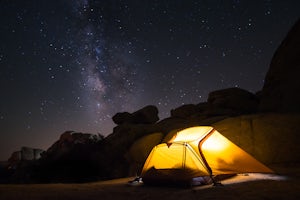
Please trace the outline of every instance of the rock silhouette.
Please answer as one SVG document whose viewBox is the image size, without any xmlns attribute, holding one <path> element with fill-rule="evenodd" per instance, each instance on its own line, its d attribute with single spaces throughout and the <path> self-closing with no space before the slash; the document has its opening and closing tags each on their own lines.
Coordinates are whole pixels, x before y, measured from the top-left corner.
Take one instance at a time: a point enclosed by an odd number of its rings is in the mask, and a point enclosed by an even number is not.
<svg viewBox="0 0 300 200">
<path fill-rule="evenodd" d="M 112 119 L 117 125 L 124 124 L 122 123 L 139 124 L 151 124 L 157 122 L 159 119 L 158 115 L 158 111 L 157 107 L 153 106 L 154 105 L 149 105 L 133 113 L 132 114 L 127 112 L 119 113 L 115 114 Z"/>
<path fill-rule="evenodd" d="M 300 19 L 296 23 L 288 33 L 286 37 L 276 51 L 271 61 L 269 69 L 265 78 L 265 82 L 261 94 L 262 95 L 260 103 L 260 111 L 264 112 L 299 113 L 300 111 L 300 86 L 299 82 L 300 68 Z"/>
</svg>

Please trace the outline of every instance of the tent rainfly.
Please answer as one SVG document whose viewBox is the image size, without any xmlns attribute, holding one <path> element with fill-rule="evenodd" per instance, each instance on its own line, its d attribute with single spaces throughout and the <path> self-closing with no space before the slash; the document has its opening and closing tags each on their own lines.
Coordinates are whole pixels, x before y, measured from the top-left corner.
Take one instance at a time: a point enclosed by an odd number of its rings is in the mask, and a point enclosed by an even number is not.
<svg viewBox="0 0 300 200">
<path fill-rule="evenodd" d="M 189 185 L 215 183 L 216 177 L 242 173 L 273 173 L 273 171 L 261 163 L 225 137 L 212 127 L 208 126 L 196 126 L 177 132 L 172 139 L 165 143 L 160 144 L 154 147 L 150 153 L 143 167 L 141 175 L 144 183 L 153 184 L 187 184 Z"/>
</svg>

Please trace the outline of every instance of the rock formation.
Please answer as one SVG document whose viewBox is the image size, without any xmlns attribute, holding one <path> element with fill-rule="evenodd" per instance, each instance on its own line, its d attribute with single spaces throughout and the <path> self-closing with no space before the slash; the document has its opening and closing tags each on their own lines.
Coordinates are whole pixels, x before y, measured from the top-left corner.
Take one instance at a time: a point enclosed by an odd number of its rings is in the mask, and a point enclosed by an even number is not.
<svg viewBox="0 0 300 200">
<path fill-rule="evenodd" d="M 298 140 L 298 132 L 300 132 L 300 128 L 299 124 L 300 120 L 300 114 L 296 114 L 290 115 L 291 114 L 267 113 L 261 113 L 263 114 L 244 115 L 225 119 L 211 125 L 226 137 L 259 160 L 266 164 L 300 162 L 300 145 L 297 144 Z"/>
<path fill-rule="evenodd" d="M 158 111 L 157 107 L 153 106 L 154 105 L 149 105 L 131 114 L 127 112 L 119 113 L 118 113 L 112 117 L 113 121 L 118 125 L 125 123 L 136 124 L 151 124 L 157 122 L 159 119 L 158 115 Z"/>
<path fill-rule="evenodd" d="M 41 154 L 45 151 L 44 150 L 35 148 L 26 147 L 22 147 L 20 151 L 13 152 L 13 153 L 9 159 L 7 160 L 12 162 L 14 161 L 18 161 L 25 160 L 29 161 L 30 160 L 37 160 L 41 158 Z"/>
<path fill-rule="evenodd" d="M 58 141 L 57 141 L 50 147 L 47 150 L 43 155 L 43 159 L 47 158 L 50 159 L 54 160 L 59 159 L 70 153 L 77 146 L 82 145 L 86 145 L 95 143 L 102 139 L 103 139 L 103 137 L 86 133 L 80 133 L 72 131 L 67 131 L 62 134 L 61 135 Z"/>
<path fill-rule="evenodd" d="M 300 19 L 296 23 L 288 33 L 286 37 L 276 51 L 271 61 L 269 69 L 266 76 L 264 85 L 261 94 L 262 95 L 260 104 L 259 109 L 263 112 L 267 111 L 267 112 L 296 113 L 300 113 L 300 86 L 299 82 L 300 66 Z"/>
<path fill-rule="evenodd" d="M 209 103 L 210 107 L 208 111 L 207 111 L 209 115 L 224 115 L 233 116 L 243 114 L 255 113 L 256 112 L 258 107 L 259 101 L 258 97 L 250 92 L 240 88 L 227 88 L 229 89 L 225 89 L 216 91 L 209 93 L 208 99 L 207 102 Z"/>
<path fill-rule="evenodd" d="M 11 156 L 8 160 L 8 168 L 15 169 L 20 162 L 27 161 L 33 161 L 37 160 L 41 158 L 42 153 L 44 153 L 44 150 L 35 148 L 26 147 L 22 147 L 20 151 L 17 151 L 13 152 Z"/>
</svg>

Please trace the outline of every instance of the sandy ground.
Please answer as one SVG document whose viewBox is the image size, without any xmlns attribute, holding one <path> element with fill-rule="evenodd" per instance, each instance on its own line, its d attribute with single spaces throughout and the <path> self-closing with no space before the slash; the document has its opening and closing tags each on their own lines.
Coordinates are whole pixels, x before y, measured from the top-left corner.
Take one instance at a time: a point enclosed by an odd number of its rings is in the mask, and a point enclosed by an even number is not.
<svg viewBox="0 0 300 200">
<path fill-rule="evenodd" d="M 214 186 L 208 185 L 189 188 L 159 187 L 148 186 L 141 184 L 137 186 L 131 186 L 126 183 L 133 177 L 106 181 L 81 184 L 42 184 L 20 185 L 0 185 L 0 200 L 48 200 L 78 200 L 87 199 L 91 200 L 95 199 L 99 200 L 106 199 L 161 199 L 165 200 L 170 199 L 200 199 L 205 200 L 210 199 L 241 199 L 245 200 L 258 199 L 300 199 L 300 164 L 286 167 L 275 167 L 277 174 L 272 175 L 258 174 L 239 175 L 226 180 L 222 181 L 223 186 Z"/>
</svg>

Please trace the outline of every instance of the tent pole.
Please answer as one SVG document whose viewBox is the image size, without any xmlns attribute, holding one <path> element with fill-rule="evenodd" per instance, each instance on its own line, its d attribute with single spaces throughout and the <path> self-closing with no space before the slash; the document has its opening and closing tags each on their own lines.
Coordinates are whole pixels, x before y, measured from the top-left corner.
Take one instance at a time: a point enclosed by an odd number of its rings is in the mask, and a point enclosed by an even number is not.
<svg viewBox="0 0 300 200">
<path fill-rule="evenodd" d="M 212 170 L 209 165 L 201 149 L 202 144 L 207 140 L 210 135 L 212 135 L 215 130 L 213 129 L 203 137 L 199 143 L 198 147 L 200 154 L 200 155 L 209 174 L 209 175 L 213 182 L 213 186 L 218 186 L 222 185 L 221 183 L 216 181 L 213 176 Z"/>
</svg>

